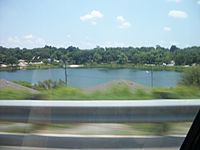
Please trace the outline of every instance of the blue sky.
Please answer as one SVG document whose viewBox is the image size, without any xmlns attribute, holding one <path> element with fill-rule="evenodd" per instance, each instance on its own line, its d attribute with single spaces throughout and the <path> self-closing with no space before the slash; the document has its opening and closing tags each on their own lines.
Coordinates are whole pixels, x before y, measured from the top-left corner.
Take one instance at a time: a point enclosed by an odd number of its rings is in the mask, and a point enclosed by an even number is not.
<svg viewBox="0 0 200 150">
<path fill-rule="evenodd" d="M 160 45 L 165 47 L 169 47 L 174 44 L 180 47 L 194 46 L 192 45 L 200 46 L 200 0 L 0 0 L 0 45 L 7 47 L 18 47 L 25 48 L 42 47 L 45 45 L 49 45 L 59 47 L 67 47 L 71 45 L 85 49 L 86 48 L 93 48 L 97 46 L 107 47 L 126 46 L 140 47 L 143 46 L 153 46 Z"/>
</svg>

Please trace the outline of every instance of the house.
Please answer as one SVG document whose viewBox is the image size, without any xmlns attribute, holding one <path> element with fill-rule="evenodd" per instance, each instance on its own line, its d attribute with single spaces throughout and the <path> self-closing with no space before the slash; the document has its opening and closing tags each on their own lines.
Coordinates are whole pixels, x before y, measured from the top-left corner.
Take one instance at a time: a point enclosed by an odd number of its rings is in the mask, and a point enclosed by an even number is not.
<svg viewBox="0 0 200 150">
<path fill-rule="evenodd" d="M 38 65 L 45 64 L 41 61 L 39 62 L 31 62 L 28 64 L 34 65 Z"/>
<path fill-rule="evenodd" d="M 175 66 L 175 62 L 172 60 L 169 65 L 168 63 L 167 66 Z"/>
<path fill-rule="evenodd" d="M 7 67 L 9 67 L 7 65 L 3 64 L 1 64 L 1 66 L 2 68 Z"/>
<path fill-rule="evenodd" d="M 18 65 L 20 67 L 25 67 L 29 64 L 24 60 L 21 59 L 17 61 L 19 62 Z"/>
</svg>

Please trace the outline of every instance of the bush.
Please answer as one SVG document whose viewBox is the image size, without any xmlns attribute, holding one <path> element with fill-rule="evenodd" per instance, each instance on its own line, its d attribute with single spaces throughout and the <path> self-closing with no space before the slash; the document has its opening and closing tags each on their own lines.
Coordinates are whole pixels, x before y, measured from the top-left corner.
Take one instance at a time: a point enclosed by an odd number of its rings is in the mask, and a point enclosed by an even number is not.
<svg viewBox="0 0 200 150">
<path fill-rule="evenodd" d="M 153 89 L 152 92 L 154 98 L 159 99 L 174 99 L 178 98 L 177 94 L 172 90 L 174 89 L 169 90 L 171 89 L 164 89 L 156 88 L 158 89 Z"/>
<path fill-rule="evenodd" d="M 63 87 L 65 85 L 64 81 L 60 80 L 59 81 L 45 80 L 46 81 L 41 81 L 34 85 L 34 88 L 39 89 L 46 89 L 44 90 L 52 89 L 60 87 Z"/>
<path fill-rule="evenodd" d="M 182 75 L 182 78 L 180 82 L 181 85 L 192 86 L 196 86 L 200 87 L 200 66 L 195 66 L 197 67 L 192 67 L 187 69 Z"/>
</svg>

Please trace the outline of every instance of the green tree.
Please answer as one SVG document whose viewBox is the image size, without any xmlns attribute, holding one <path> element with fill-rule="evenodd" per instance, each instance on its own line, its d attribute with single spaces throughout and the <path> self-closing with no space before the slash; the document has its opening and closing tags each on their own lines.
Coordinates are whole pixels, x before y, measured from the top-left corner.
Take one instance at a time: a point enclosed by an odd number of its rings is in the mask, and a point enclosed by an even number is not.
<svg viewBox="0 0 200 150">
<path fill-rule="evenodd" d="M 23 59 L 27 61 L 27 62 L 31 62 L 32 59 L 34 54 L 33 55 L 32 51 L 26 50 L 22 50 L 24 51 L 22 55 L 23 55 Z"/>
<path fill-rule="evenodd" d="M 14 64 L 18 64 L 18 61 L 16 57 L 10 56 L 6 59 L 6 63 L 9 64 L 11 64 L 13 67 Z"/>
<path fill-rule="evenodd" d="M 126 64 L 128 62 L 128 58 L 124 53 L 120 53 L 117 57 L 118 57 L 117 62 L 117 63 L 122 64 Z"/>
<path fill-rule="evenodd" d="M 64 55 L 60 57 L 62 58 L 61 59 L 64 64 L 67 64 L 68 60 L 68 55 Z"/>
<path fill-rule="evenodd" d="M 46 66 L 49 62 L 48 59 L 43 59 L 42 61 Z"/>
<path fill-rule="evenodd" d="M 192 67 L 187 69 L 182 75 L 182 77 L 180 83 L 180 84 L 188 86 L 196 86 L 200 87 L 200 66 L 195 66 L 197 67 Z"/>
<path fill-rule="evenodd" d="M 179 52 L 175 55 L 175 56 L 174 60 L 176 65 L 184 65 L 185 63 L 185 56 L 184 55 L 186 54 Z"/>
<path fill-rule="evenodd" d="M 170 48 L 170 52 L 175 52 L 178 48 L 174 45 L 173 44 Z"/>
<path fill-rule="evenodd" d="M 102 56 L 98 53 L 96 52 L 93 57 L 94 62 L 99 63 L 102 61 Z"/>
<path fill-rule="evenodd" d="M 2 54 L 0 54 L 0 64 L 3 64 L 4 63 L 6 59 L 6 55 Z"/>
<path fill-rule="evenodd" d="M 59 48 L 48 46 L 41 48 L 28 49 L 12 48 L 7 48 L 0 46 L 0 64 L 13 64 L 17 63 L 16 60 L 22 59 L 28 62 L 33 61 L 31 62 L 36 62 L 41 61 L 45 59 L 51 59 L 52 61 L 55 59 L 63 63 L 63 57 L 67 56 L 65 61 L 66 61 L 70 64 L 80 64 L 95 63 L 93 62 L 100 63 L 117 63 L 124 64 L 128 62 L 135 64 L 155 64 L 170 63 L 173 59 L 177 65 L 187 65 L 200 64 L 200 47 L 198 46 L 189 47 L 181 49 L 176 47 L 175 45 L 172 45 L 170 49 L 167 49 L 157 45 L 156 48 L 152 47 L 142 47 L 138 48 L 128 47 L 110 47 L 102 48 L 97 46 L 96 48 L 84 50 L 71 46 L 67 48 Z"/>
</svg>

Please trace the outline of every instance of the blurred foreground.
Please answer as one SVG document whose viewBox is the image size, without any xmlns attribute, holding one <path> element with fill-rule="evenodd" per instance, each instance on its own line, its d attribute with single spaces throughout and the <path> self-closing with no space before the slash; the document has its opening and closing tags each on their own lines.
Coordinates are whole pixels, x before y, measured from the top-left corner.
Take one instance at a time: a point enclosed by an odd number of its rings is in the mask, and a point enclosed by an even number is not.
<svg viewBox="0 0 200 150">
<path fill-rule="evenodd" d="M 80 149 L 114 149 L 111 147 L 116 147 L 126 149 L 131 149 L 135 150 L 139 149 L 139 147 L 145 150 L 155 150 L 159 149 L 164 150 L 178 150 L 180 146 L 190 127 L 191 123 L 184 122 L 180 123 L 122 123 L 124 124 L 111 123 L 107 124 L 103 123 L 93 123 L 53 124 L 45 124 L 15 123 L 1 122 L 0 130 L 1 134 L 2 140 L 9 139 L 11 143 L 19 141 L 20 136 L 21 137 L 20 141 L 21 145 L 20 147 L 12 146 L 0 146 L 1 149 L 6 150 L 21 150 L 26 149 L 30 150 L 35 149 L 42 150 L 51 147 L 52 150 L 61 148 L 67 145 L 76 147 L 77 143 L 79 147 L 83 147 Z M 26 145 L 30 145 L 30 143 L 36 143 L 40 146 L 34 147 L 26 147 Z M 151 147 L 156 144 L 159 148 Z M 92 144 L 95 148 L 86 148 L 91 146 Z M 66 140 L 65 144 L 64 145 L 63 140 Z M 162 145 L 163 147 L 158 146 Z"/>
<path fill-rule="evenodd" d="M 17 123 L 1 122 L 0 127 L 0 132 L 15 133 L 36 134 L 54 134 L 69 135 L 67 134 L 76 135 L 100 135 L 127 136 L 131 136 L 140 135 L 144 136 L 147 135 L 156 136 L 160 135 L 164 136 L 169 135 L 181 135 L 183 136 L 187 134 L 189 128 L 190 128 L 191 124 L 190 122 L 172 123 L 118 123 L 79 123 L 57 124 L 39 124 L 21 123 Z"/>
</svg>

